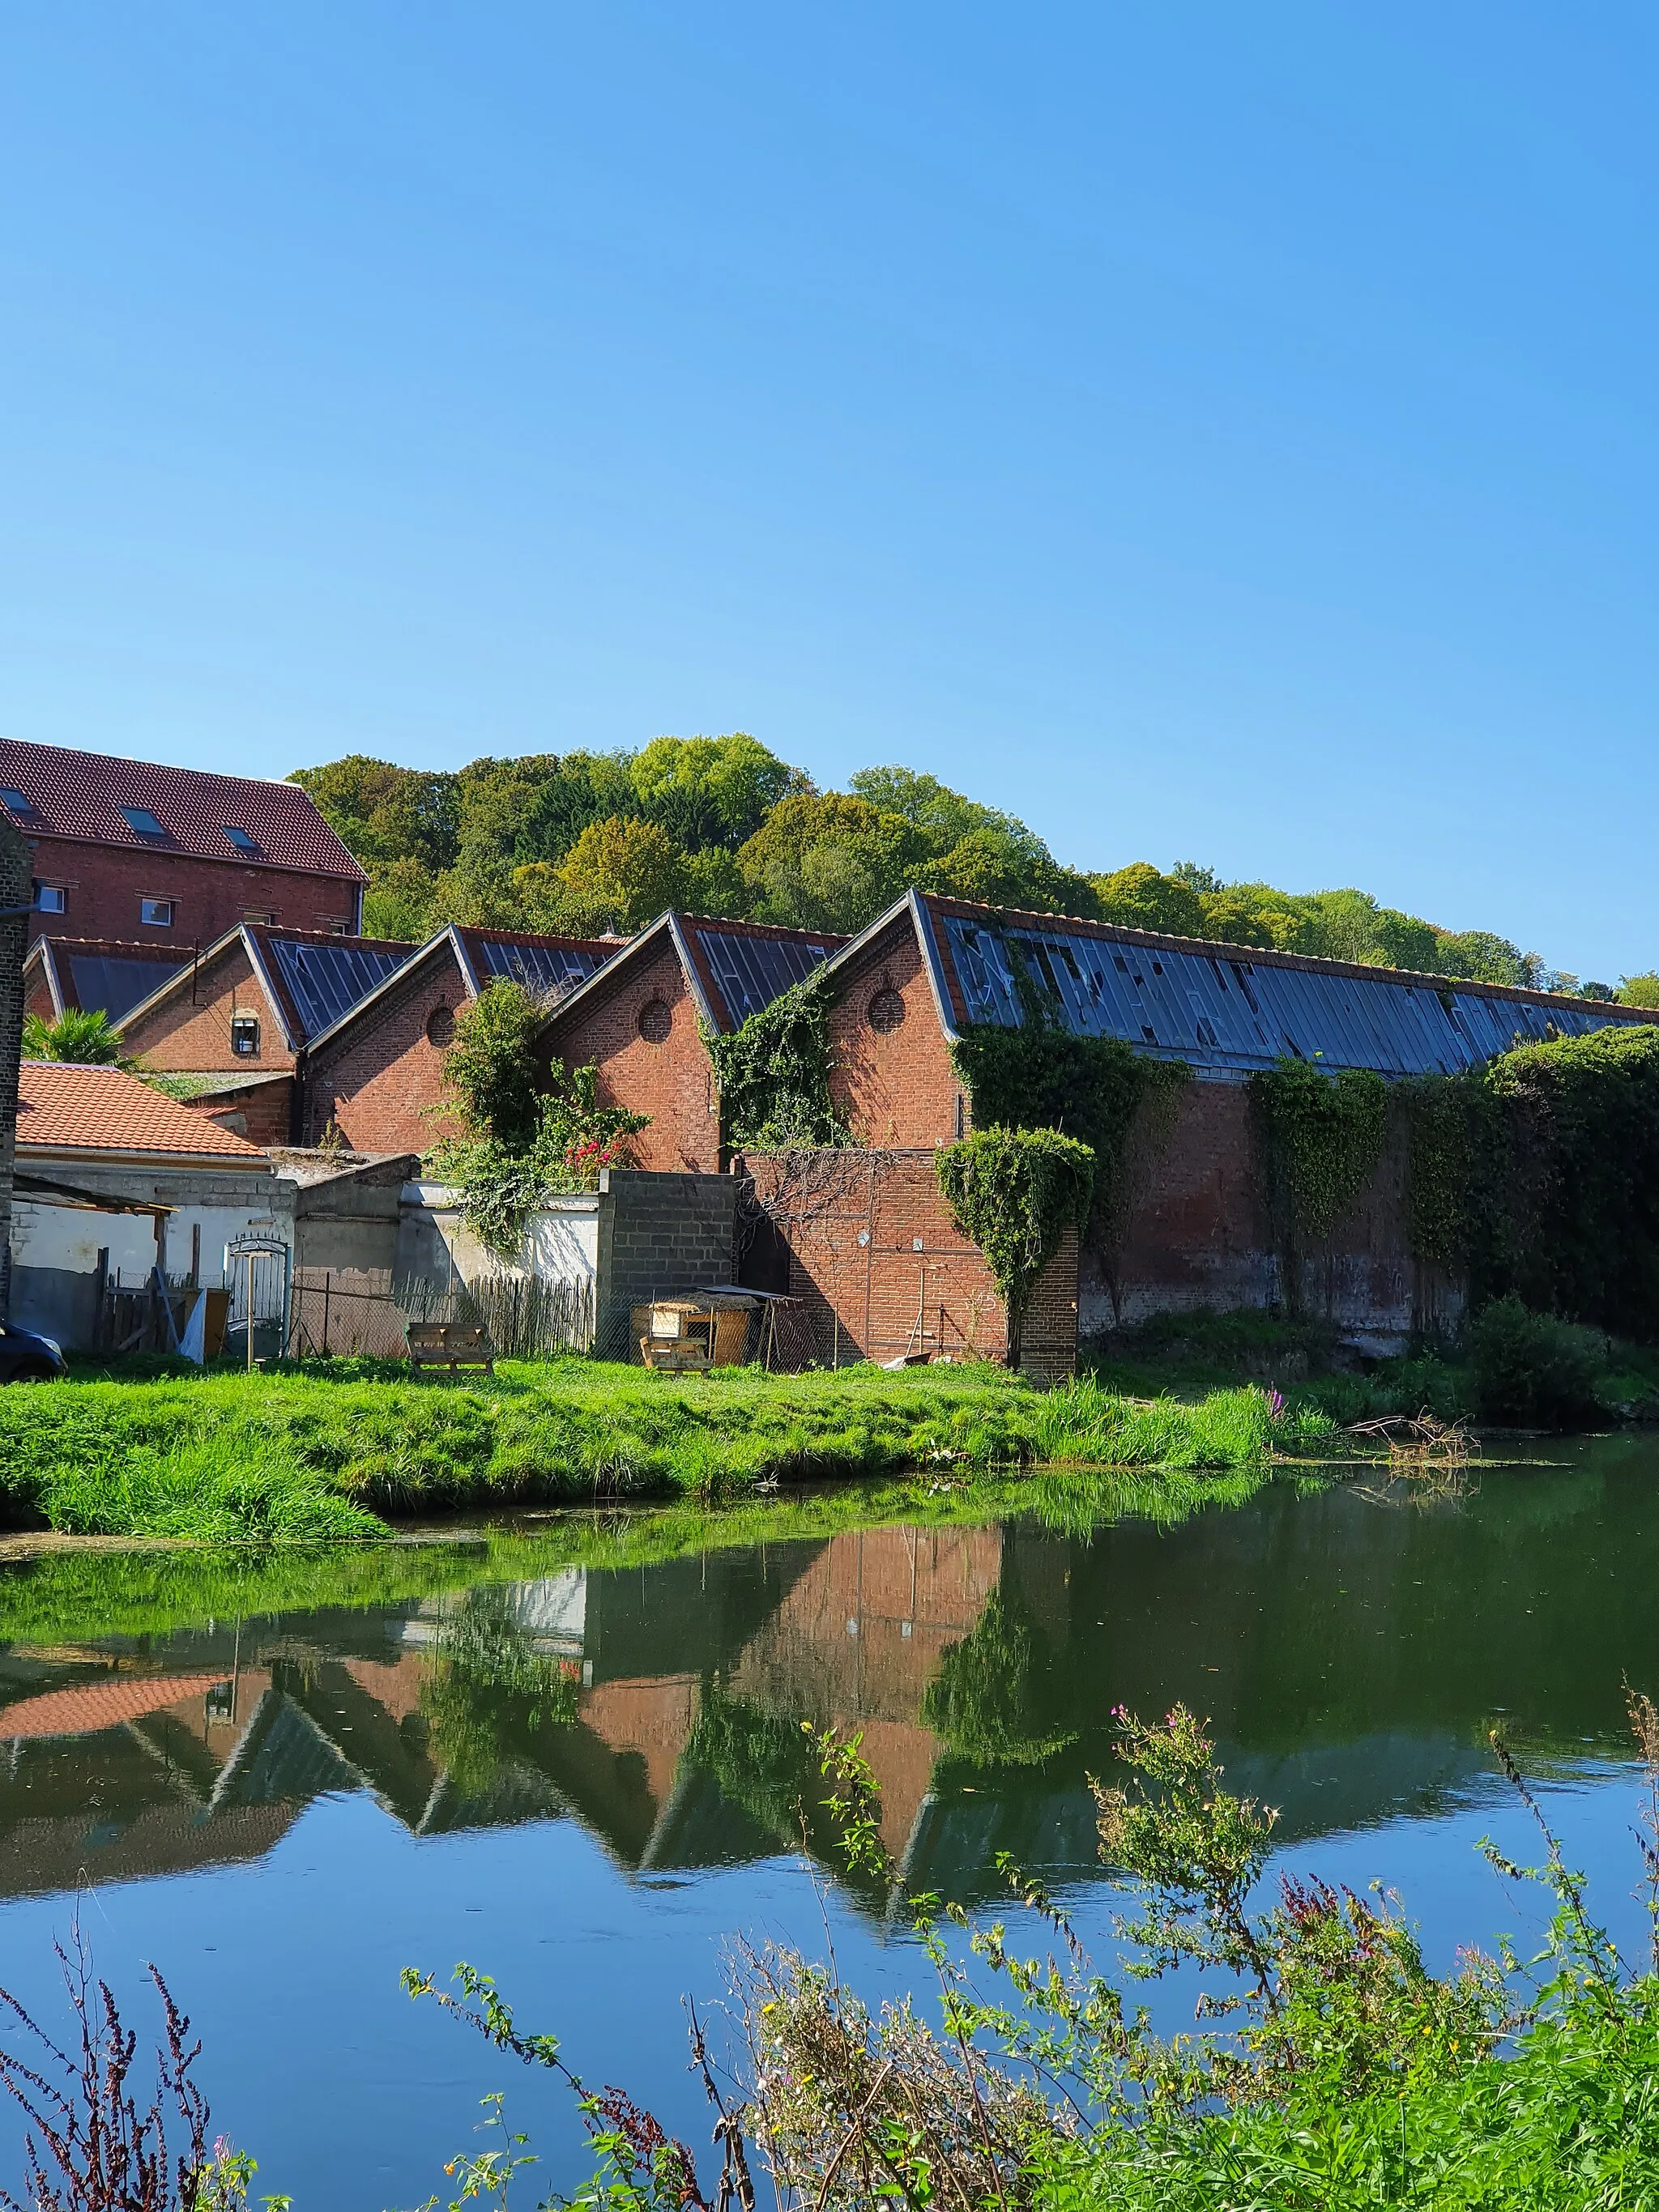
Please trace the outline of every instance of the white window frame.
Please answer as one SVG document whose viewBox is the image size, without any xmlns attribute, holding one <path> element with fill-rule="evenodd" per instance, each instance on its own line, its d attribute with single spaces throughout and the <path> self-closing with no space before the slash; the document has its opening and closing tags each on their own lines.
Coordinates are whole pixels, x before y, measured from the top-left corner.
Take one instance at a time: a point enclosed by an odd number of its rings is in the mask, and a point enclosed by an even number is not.
<svg viewBox="0 0 1659 2212">
<path fill-rule="evenodd" d="M 175 902 L 171 898 L 155 898 L 140 896 L 139 926 L 170 928 L 174 926 Z"/>
<path fill-rule="evenodd" d="M 67 887 L 61 885 L 52 884 L 37 881 L 34 886 L 36 910 L 42 913 L 61 915 L 67 911 Z"/>
</svg>

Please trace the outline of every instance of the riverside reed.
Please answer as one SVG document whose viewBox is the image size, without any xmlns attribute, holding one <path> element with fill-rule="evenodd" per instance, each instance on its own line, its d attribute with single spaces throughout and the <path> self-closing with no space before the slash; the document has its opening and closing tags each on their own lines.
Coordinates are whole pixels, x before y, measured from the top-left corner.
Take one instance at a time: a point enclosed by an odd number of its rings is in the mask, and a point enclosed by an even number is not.
<svg viewBox="0 0 1659 2212">
<path fill-rule="evenodd" d="M 1193 1471 L 1265 1471 L 1275 1455 L 1321 1449 L 1333 1426 L 1322 1415 L 1288 1412 L 1273 1395 L 1250 1387 L 1215 1392 L 1195 1404 L 1133 1402 L 1087 1381 L 1043 1392 L 990 1364 L 892 1373 L 870 1367 L 783 1378 L 740 1368 L 708 1376 L 665 1377 L 624 1366 L 573 1359 L 538 1365 L 503 1363 L 495 1380 L 469 1386 L 408 1381 L 406 1370 L 335 1362 L 265 1373 L 77 1381 L 0 1393 L 0 1497 L 10 1522 L 75 1533 L 167 1536 L 205 1541 L 331 1541 L 385 1535 L 384 1518 L 677 1496 L 706 1504 L 741 1500 L 776 1482 L 924 1474 L 936 1480 L 1040 1464 Z"/>
</svg>

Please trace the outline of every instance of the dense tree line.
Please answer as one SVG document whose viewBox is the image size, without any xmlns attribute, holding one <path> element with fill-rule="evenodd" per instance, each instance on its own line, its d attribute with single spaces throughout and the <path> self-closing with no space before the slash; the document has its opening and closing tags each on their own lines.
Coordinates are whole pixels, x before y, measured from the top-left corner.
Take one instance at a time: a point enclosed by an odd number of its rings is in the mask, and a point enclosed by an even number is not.
<svg viewBox="0 0 1659 2212">
<path fill-rule="evenodd" d="M 1350 888 L 1292 895 L 1261 882 L 1229 883 L 1191 861 L 1163 871 L 1143 860 L 1101 874 L 1067 869 L 1022 821 L 954 792 L 932 776 L 893 765 L 859 770 L 846 793 L 824 792 L 749 734 L 656 738 L 638 751 L 477 758 L 454 774 L 420 771 L 356 755 L 294 775 L 371 876 L 363 924 L 367 933 L 416 941 L 450 920 L 581 935 L 633 931 L 669 906 L 850 933 L 913 885 L 1005 907 L 1073 915 L 1191 936 L 1486 981 L 1615 995 L 1608 987 L 1565 976 L 1493 933 L 1448 931 Z M 1659 976 L 1629 978 L 1618 996 L 1659 1004 Z"/>
</svg>

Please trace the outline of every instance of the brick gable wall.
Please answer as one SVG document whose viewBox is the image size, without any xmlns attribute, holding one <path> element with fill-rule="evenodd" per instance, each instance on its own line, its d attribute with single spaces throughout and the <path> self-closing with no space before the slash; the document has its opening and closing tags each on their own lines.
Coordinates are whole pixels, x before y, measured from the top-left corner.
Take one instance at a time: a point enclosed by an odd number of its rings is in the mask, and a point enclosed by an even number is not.
<svg viewBox="0 0 1659 2212">
<path fill-rule="evenodd" d="M 637 1166 L 659 1171 L 719 1173 L 720 1167 L 719 1097 L 711 1062 L 699 1032 L 696 1012 L 677 952 L 665 939 L 658 950 L 624 964 L 611 985 L 593 994 L 551 1031 L 550 1046 L 566 1068 L 597 1065 L 599 1102 L 651 1115 L 651 1126 L 632 1142 Z M 667 1036 L 659 1043 L 641 1033 L 641 1015 L 653 1003 L 667 1008 Z"/>
<path fill-rule="evenodd" d="M 280 927 L 327 931 L 337 922 L 355 923 L 356 885 L 340 878 L 157 850 L 112 848 L 42 836 L 33 840 L 34 878 L 66 888 L 66 909 L 60 915 L 35 914 L 29 919 L 30 937 L 46 933 L 145 941 L 186 957 L 192 945 L 212 942 L 252 913 L 270 916 Z M 143 897 L 171 898 L 175 905 L 170 928 L 140 925 L 140 901 Z"/>
<path fill-rule="evenodd" d="M 288 1146 L 292 1133 L 293 1076 L 276 1073 L 270 1080 L 219 1097 L 210 1097 L 185 1102 L 191 1109 L 263 1148 Z"/>
<path fill-rule="evenodd" d="M 158 1069 L 198 1071 L 291 1070 L 295 1060 L 276 1008 L 270 1005 L 240 938 L 210 963 L 204 961 L 198 969 L 193 995 L 184 979 L 166 1001 L 142 1020 L 123 1024 L 123 1049 Z M 256 1055 L 239 1055 L 231 1049 L 231 1020 L 235 1012 L 253 1013 L 259 1020 L 259 1053 Z"/>
<path fill-rule="evenodd" d="M 17 1090 L 24 1006 L 22 971 L 28 916 L 18 915 L 0 919 L 0 1320 L 6 1315 L 9 1286 L 13 1160 L 17 1114 Z M 0 909 L 26 906 L 30 896 L 31 864 L 28 846 L 7 821 L 0 821 Z"/>
<path fill-rule="evenodd" d="M 343 1030 L 337 1041 L 307 1058 L 302 1073 L 301 1143 L 315 1145 L 331 1119 L 354 1151 L 425 1153 L 443 1133 L 441 1125 L 423 1109 L 441 1103 L 444 1050 L 427 1037 L 428 1023 L 441 1006 L 455 1018 L 471 1001 L 452 951 L 447 949 L 398 981 Z"/>
<path fill-rule="evenodd" d="M 831 1098 L 859 1143 L 876 1147 L 947 1145 L 970 1126 L 970 1103 L 953 1069 L 912 920 L 907 912 L 839 975 L 830 1026 L 833 1064 L 830 1082 Z M 871 1006 L 878 993 L 895 993 L 903 1006 L 903 1019 L 896 1028 L 879 1030 L 871 1021 Z"/>
</svg>

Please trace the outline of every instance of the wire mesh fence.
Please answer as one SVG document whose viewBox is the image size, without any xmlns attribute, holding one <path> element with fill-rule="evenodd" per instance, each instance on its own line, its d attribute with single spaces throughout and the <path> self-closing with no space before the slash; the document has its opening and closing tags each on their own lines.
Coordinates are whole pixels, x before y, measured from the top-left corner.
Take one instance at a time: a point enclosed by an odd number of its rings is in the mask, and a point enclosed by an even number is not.
<svg viewBox="0 0 1659 2212">
<path fill-rule="evenodd" d="M 591 1350 L 595 1341 L 592 1285 L 528 1277 L 486 1277 L 469 1285 L 458 1279 L 447 1285 L 416 1279 L 397 1282 L 327 1270 L 300 1270 L 294 1278 L 289 1347 L 289 1356 L 405 1358 L 407 1326 L 411 1322 L 443 1322 L 483 1328 L 495 1352 L 503 1358 L 542 1358 Z"/>
</svg>

